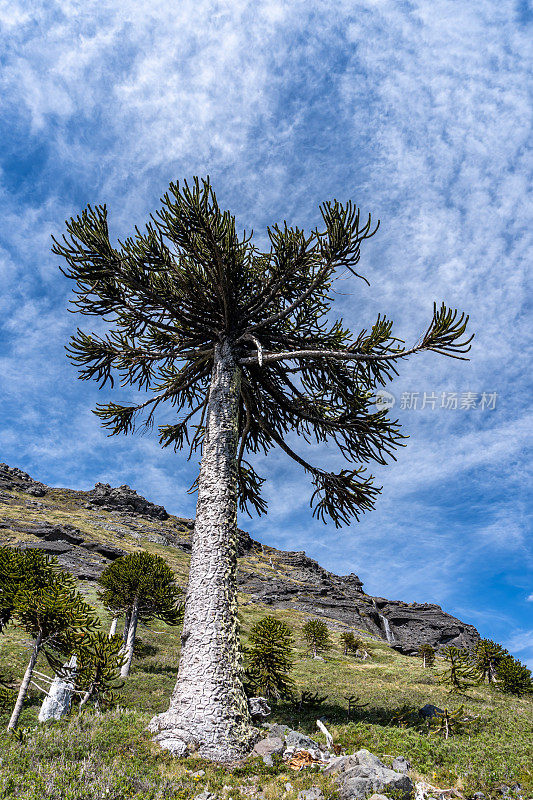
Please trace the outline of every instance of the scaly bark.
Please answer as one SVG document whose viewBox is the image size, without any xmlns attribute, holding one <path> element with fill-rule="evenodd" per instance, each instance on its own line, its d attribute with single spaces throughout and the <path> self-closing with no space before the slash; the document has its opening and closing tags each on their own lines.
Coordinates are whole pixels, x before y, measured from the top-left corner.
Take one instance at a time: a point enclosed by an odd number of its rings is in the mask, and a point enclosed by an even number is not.
<svg viewBox="0 0 533 800">
<path fill-rule="evenodd" d="M 238 410 L 241 370 L 234 360 L 229 344 L 225 342 L 216 347 L 210 390 L 206 430 L 198 487 L 198 498 L 184 620 L 178 678 L 168 711 L 155 717 L 150 724 L 151 730 L 160 732 L 157 738 L 162 746 L 180 754 L 185 752 L 184 745 L 204 757 L 221 762 L 233 761 L 248 753 L 256 737 L 250 718 L 241 679 L 237 623 L 236 567 L 237 563 L 236 457 L 238 440 Z"/>
<path fill-rule="evenodd" d="M 42 633 L 39 632 L 34 644 L 29 662 L 22 681 L 14 708 L 9 722 L 7 728 L 8 732 L 16 728 L 31 679 L 42 643 Z"/>
<path fill-rule="evenodd" d="M 109 638 L 110 638 L 115 635 L 116 635 L 117 626 L 118 622 L 118 615 L 115 615 L 112 620 L 110 627 L 109 634 Z"/>
</svg>

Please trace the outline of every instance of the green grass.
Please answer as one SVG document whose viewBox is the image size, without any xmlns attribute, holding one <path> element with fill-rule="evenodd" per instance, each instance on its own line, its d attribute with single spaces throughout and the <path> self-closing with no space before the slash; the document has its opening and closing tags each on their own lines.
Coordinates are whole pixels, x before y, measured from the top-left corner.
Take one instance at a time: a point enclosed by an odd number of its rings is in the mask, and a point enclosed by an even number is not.
<svg viewBox="0 0 533 800">
<path fill-rule="evenodd" d="M 533 796 L 532 758 L 533 706 L 531 699 L 511 697 L 487 686 L 474 687 L 466 696 L 449 696 L 437 682 L 434 674 L 442 668 L 438 660 L 436 670 L 423 670 L 420 660 L 399 655 L 380 640 L 367 640 L 371 658 L 365 661 L 342 655 L 337 633 L 332 634 L 336 643 L 323 662 L 308 658 L 298 632 L 306 618 L 303 613 L 246 606 L 240 613 L 243 640 L 254 621 L 268 612 L 289 623 L 297 633 L 298 646 L 293 673 L 298 687 L 329 696 L 320 707 L 299 710 L 296 704 L 281 703 L 274 709 L 271 719 L 298 728 L 320 740 L 315 719 L 324 716 L 335 741 L 349 752 L 365 747 L 389 762 L 399 754 L 410 759 L 414 772 L 438 786 L 455 786 L 468 795 L 480 790 L 488 796 L 496 796 L 499 784 L 521 783 L 523 797 Z M 19 723 L 25 731 L 20 742 L 4 734 L 0 736 L 0 797 L 33 800 L 40 798 L 191 798 L 209 783 L 210 790 L 221 792 L 223 786 L 233 786 L 234 798 L 261 790 L 267 798 L 283 797 L 289 800 L 303 787 L 318 784 L 333 797 L 333 786 L 326 777 L 304 771 L 297 775 L 282 765 L 269 769 L 255 759 L 244 769 L 231 772 L 196 759 L 174 760 L 153 745 L 145 729 L 151 715 L 166 709 L 175 680 L 179 653 L 179 631 L 157 623 L 149 630 L 141 627 L 138 652 L 130 678 L 116 699 L 121 707 L 96 716 L 93 711 L 47 726 L 35 725 L 41 697 L 33 688 Z M 427 702 L 454 708 L 464 702 L 469 715 L 477 717 L 467 732 L 445 741 L 409 720 L 398 725 L 396 712 L 416 710 Z M 20 678 L 26 658 L 24 635 L 11 626 L 2 638 L 2 664 L 9 663 L 11 676 Z M 351 721 L 347 718 L 347 695 L 358 694 L 362 705 Z M 202 768 L 206 774 L 198 780 L 191 773 Z M 288 780 L 294 787 L 290 793 L 283 789 Z M 0 718 L 3 728 L 8 717 Z"/>
<path fill-rule="evenodd" d="M 381 641 L 365 635 L 371 657 L 366 661 L 343 655 L 339 641 L 341 625 L 333 625 L 332 635 L 335 645 L 323 661 L 309 659 L 300 631 L 308 616 L 301 612 L 267 608 L 251 603 L 242 595 L 239 615 L 243 643 L 254 621 L 269 613 L 288 623 L 295 630 L 297 646 L 293 674 L 298 688 L 329 696 L 320 707 L 299 709 L 296 704 L 279 703 L 270 719 L 300 729 L 321 741 L 315 719 L 323 717 L 336 742 L 349 752 L 365 747 L 389 763 L 398 754 L 410 759 L 414 773 L 438 786 L 459 788 L 467 797 L 480 790 L 488 797 L 498 797 L 498 785 L 520 783 L 522 797 L 533 797 L 533 699 L 508 696 L 487 685 L 472 688 L 466 697 L 448 694 L 435 678 L 443 666 L 439 658 L 434 670 L 424 670 L 419 659 L 402 656 Z M 89 710 L 57 723 L 38 725 L 37 717 L 42 695 L 32 687 L 20 720 L 21 740 L 0 732 L 0 798 L 69 800 L 180 799 L 192 798 L 207 786 L 221 797 L 256 797 L 260 791 L 267 800 L 295 800 L 298 790 L 320 784 L 327 798 L 334 798 L 334 786 L 328 777 L 305 769 L 297 775 L 281 763 L 269 769 L 257 758 L 232 771 L 197 759 L 175 760 L 152 743 L 145 726 L 153 715 L 167 708 L 176 677 L 179 654 L 179 630 L 156 622 L 150 629 L 139 626 L 139 642 L 131 676 L 117 695 L 118 707 L 98 715 Z M 70 522 L 95 538 L 113 542 L 127 551 L 143 547 L 166 558 L 180 579 L 185 580 L 189 559 L 183 552 L 142 540 L 114 539 L 82 505 L 75 493 L 56 491 L 43 498 L 50 507 L 42 514 L 51 521 Z M 441 707 L 455 708 L 462 703 L 474 721 L 466 732 L 445 740 L 429 733 L 408 714 L 429 702 Z M 0 668 L 17 688 L 28 657 L 27 636 L 10 625 L 0 639 Z M 22 495 L 19 504 L 1 509 L 6 517 L 31 520 L 39 513 L 24 506 Z M 268 562 L 259 553 L 242 560 L 244 566 L 268 569 Z M 358 695 L 361 707 L 350 721 L 347 717 L 347 695 Z M 96 587 L 87 582 L 79 587 L 90 602 L 96 603 Z M 8 712 L 0 716 L 0 729 L 5 730 Z M 154 531 L 175 524 L 154 522 Z M 36 669 L 50 673 L 43 658 Z M 110 618 L 102 611 L 102 622 L 107 627 Z M 196 778 L 192 774 L 200 769 L 206 774 Z"/>
</svg>

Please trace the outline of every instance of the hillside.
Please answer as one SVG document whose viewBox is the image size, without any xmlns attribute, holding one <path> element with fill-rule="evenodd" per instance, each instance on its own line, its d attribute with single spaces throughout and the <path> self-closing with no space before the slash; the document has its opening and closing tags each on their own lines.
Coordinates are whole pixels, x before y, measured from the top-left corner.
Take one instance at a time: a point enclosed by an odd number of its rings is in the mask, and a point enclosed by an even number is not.
<svg viewBox="0 0 533 800">
<path fill-rule="evenodd" d="M 396 756 L 404 756 L 411 764 L 411 777 L 434 787 L 420 798 L 533 798 L 532 744 L 533 700 L 506 695 L 489 686 L 473 687 L 466 696 L 450 695 L 437 681 L 443 664 L 437 659 L 435 670 L 423 669 L 420 660 L 399 651 L 410 647 L 397 620 L 407 617 L 412 631 L 433 633 L 443 643 L 446 636 L 476 635 L 475 630 L 448 616 L 435 606 L 411 606 L 365 595 L 357 576 L 336 577 L 300 553 L 285 553 L 257 544 L 241 531 L 239 564 L 241 629 L 244 645 L 252 623 L 269 612 L 290 625 L 296 636 L 294 676 L 299 691 L 317 692 L 327 698 L 319 706 L 281 703 L 274 707 L 270 721 L 287 725 L 323 742 L 315 723 L 323 717 L 337 744 L 348 754 L 365 747 L 389 765 Z M 270 767 L 257 758 L 230 770 L 193 758 L 177 760 L 153 745 L 146 727 L 152 715 L 167 708 L 179 661 L 179 631 L 156 622 L 150 628 L 140 627 L 132 674 L 117 695 L 118 707 L 97 715 L 92 710 L 46 726 L 35 725 L 42 695 L 34 686 L 22 715 L 19 738 L 0 734 L 0 797 L 19 800 L 127 800 L 183 800 L 199 796 L 204 800 L 249 798 L 297 800 L 299 791 L 318 786 L 326 800 L 337 797 L 334 780 L 309 768 L 297 773 L 277 761 Z M 0 539 L 11 546 L 40 547 L 54 554 L 77 574 L 81 591 L 97 606 L 95 578 L 110 559 L 140 548 L 163 555 L 183 583 L 186 578 L 193 521 L 167 515 L 125 488 L 114 490 L 101 486 L 89 493 L 46 487 L 5 467 L 0 473 Z M 454 709 L 464 703 L 466 715 L 472 720 L 463 733 L 447 740 L 428 731 L 415 712 L 427 703 Z M 20 681 L 27 658 L 27 638 L 13 625 L 0 638 L 2 668 L 14 686 Z M 332 632 L 333 646 L 322 661 L 309 658 L 299 632 L 311 613 L 326 620 Z M 349 626 L 364 637 L 369 659 L 343 655 L 338 633 Z M 347 696 L 357 695 L 357 709 L 349 719 Z M 389 622 L 389 643 L 379 613 Z M 100 608 L 103 625 L 109 625 L 109 616 Z M 36 668 L 49 672 L 44 661 Z"/>
<path fill-rule="evenodd" d="M 37 547 L 57 556 L 60 562 L 81 580 L 94 581 L 109 561 L 124 552 L 144 548 L 164 556 L 185 581 L 194 520 L 171 516 L 162 508 L 141 497 L 128 487 L 114 488 L 99 483 L 91 492 L 46 487 L 19 470 L 0 464 L 0 542 L 19 547 Z M 246 532 L 240 531 L 238 580 L 244 604 L 257 603 L 273 608 L 290 609 L 335 620 L 341 626 L 355 626 L 383 639 L 401 653 L 415 654 L 421 644 L 428 642 L 438 648 L 448 644 L 470 648 L 480 636 L 474 627 L 447 614 L 437 605 L 425 603 L 408 603 L 367 595 L 357 575 L 338 576 L 326 570 L 303 552 L 285 552 L 253 541 Z"/>
</svg>

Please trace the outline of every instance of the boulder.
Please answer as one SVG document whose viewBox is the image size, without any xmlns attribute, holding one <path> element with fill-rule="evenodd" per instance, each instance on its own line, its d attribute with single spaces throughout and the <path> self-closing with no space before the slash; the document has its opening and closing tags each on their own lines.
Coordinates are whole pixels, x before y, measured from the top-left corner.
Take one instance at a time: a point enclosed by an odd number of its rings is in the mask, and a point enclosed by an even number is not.
<svg viewBox="0 0 533 800">
<path fill-rule="evenodd" d="M 428 703 L 420 709 L 419 709 L 418 713 L 422 718 L 427 719 L 433 718 L 437 713 L 443 713 L 442 709 L 432 704 Z"/>
<path fill-rule="evenodd" d="M 294 750 L 315 750 L 320 749 L 318 744 L 310 738 L 299 731 L 291 730 L 285 735 L 285 740 L 287 748 L 294 748 Z"/>
<path fill-rule="evenodd" d="M 411 769 L 411 765 L 409 761 L 402 756 L 399 756 L 393 760 L 391 767 L 394 771 L 402 773 L 406 773 Z"/>
<path fill-rule="evenodd" d="M 269 737 L 278 737 L 284 739 L 286 735 L 291 731 L 290 727 L 282 724 L 276 723 L 263 723 L 263 727 L 269 729 Z"/>
<path fill-rule="evenodd" d="M 250 714 L 253 720 L 258 720 L 264 718 L 270 715 L 271 709 L 266 698 L 260 697 L 248 698 L 248 705 Z"/>
<path fill-rule="evenodd" d="M 272 766 L 272 755 L 282 755 L 285 749 L 284 741 L 278 737 L 268 737 L 258 741 L 255 745 L 253 751 L 253 755 L 261 756 L 265 764 Z"/>
<path fill-rule="evenodd" d="M 338 785 L 340 800 L 361 800 L 374 793 L 380 794 L 393 793 L 395 797 L 402 797 L 407 799 L 413 791 L 413 783 L 407 775 L 388 768 L 374 755 L 367 750 L 363 749 L 352 755 L 338 758 L 324 770 L 325 773 L 334 775 Z"/>
</svg>

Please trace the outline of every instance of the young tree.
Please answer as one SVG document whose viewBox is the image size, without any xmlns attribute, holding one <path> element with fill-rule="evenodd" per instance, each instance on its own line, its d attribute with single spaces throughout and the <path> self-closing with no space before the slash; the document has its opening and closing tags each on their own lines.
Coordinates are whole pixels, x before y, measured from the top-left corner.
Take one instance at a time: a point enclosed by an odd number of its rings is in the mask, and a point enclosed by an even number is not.
<svg viewBox="0 0 533 800">
<path fill-rule="evenodd" d="M 498 686 L 505 692 L 519 696 L 533 692 L 533 685 L 531 671 L 517 659 L 508 654 L 500 660 L 496 669 L 496 678 Z"/>
<path fill-rule="evenodd" d="M 474 662 L 480 674 L 483 682 L 486 678 L 488 683 L 495 682 L 497 669 L 499 664 L 503 658 L 510 654 L 500 645 L 489 639 L 482 639 L 477 642 L 474 651 Z"/>
<path fill-rule="evenodd" d="M 97 624 L 93 609 L 84 601 L 74 587 L 72 576 L 67 573 L 58 573 L 53 584 L 44 588 L 32 589 L 24 588 L 18 592 L 12 614 L 16 621 L 33 639 L 30 659 L 21 684 L 15 705 L 8 726 L 8 731 L 16 728 L 39 654 L 43 648 L 49 647 L 64 654 L 69 652 L 73 638 L 94 630 Z"/>
<path fill-rule="evenodd" d="M 79 666 L 76 676 L 76 688 L 84 693 L 80 703 L 80 709 L 91 699 L 97 708 L 110 703 L 114 700 L 114 692 L 123 686 L 123 681 L 120 680 L 120 670 L 126 657 L 122 651 L 122 637 L 114 636 L 110 637 L 102 632 L 95 632 L 84 642 L 78 653 Z"/>
<path fill-rule="evenodd" d="M 248 661 L 247 674 L 254 686 L 268 698 L 292 695 L 295 685 L 289 674 L 292 668 L 293 660 L 293 638 L 291 630 L 288 625 L 272 616 L 266 616 L 253 625 L 249 638 L 250 643 L 247 651 Z"/>
<path fill-rule="evenodd" d="M 426 668 L 432 667 L 434 665 L 435 657 L 435 649 L 429 643 L 425 643 L 419 647 L 418 654 L 422 658 L 423 662 L 423 667 Z"/>
<path fill-rule="evenodd" d="M 331 647 L 331 642 L 328 629 L 326 623 L 321 620 L 315 620 L 311 619 L 302 627 L 302 634 L 310 650 L 316 659 L 318 653 L 324 652 Z"/>
<path fill-rule="evenodd" d="M 465 716 L 464 706 L 462 705 L 454 711 L 449 710 L 446 708 L 443 710 L 436 710 L 434 715 L 428 720 L 428 729 L 433 728 L 433 730 L 428 730 L 428 733 L 431 733 L 443 735 L 446 740 L 452 735 L 461 733 L 465 725 L 472 721 L 472 720 Z"/>
<path fill-rule="evenodd" d="M 480 683 L 480 676 L 475 666 L 471 660 L 470 654 L 466 651 L 453 646 L 449 646 L 440 651 L 446 663 L 446 669 L 439 677 L 439 682 L 450 686 L 450 691 L 464 692 L 469 687 Z"/>
<path fill-rule="evenodd" d="M 125 636 L 125 659 L 121 669 L 121 677 L 128 677 L 131 665 L 138 621 L 148 624 L 154 617 L 171 625 L 178 625 L 183 619 L 183 610 L 181 600 L 181 589 L 176 585 L 174 575 L 166 562 L 162 557 L 145 552 L 137 552 L 118 558 L 105 569 L 99 579 L 100 587 L 99 598 L 108 608 L 124 610 L 129 621 L 128 630 Z"/>
<path fill-rule="evenodd" d="M 361 638 L 355 636 L 353 632 L 350 631 L 341 633 L 340 639 L 343 647 L 343 652 L 346 656 L 348 652 L 356 654 L 359 649 L 362 649 L 363 644 Z"/>
<path fill-rule="evenodd" d="M 464 339 L 467 316 L 435 305 L 430 325 L 413 347 L 405 347 L 392 333 L 392 322 L 380 315 L 372 327 L 353 334 L 340 320 L 330 321 L 335 281 L 345 274 L 360 278 L 356 270 L 362 242 L 375 234 L 370 217 L 365 223 L 353 203 L 326 202 L 321 208 L 323 226 L 306 235 L 301 229 L 275 225 L 268 230 L 269 248 L 261 253 L 246 234 L 239 236 L 231 213 L 220 209 L 208 179 L 172 185 L 145 229 L 115 245 L 110 242 L 106 206 L 89 207 L 66 224 L 66 234 L 52 250 L 67 263 L 64 274 L 75 282 L 75 309 L 85 315 L 101 316 L 110 322 L 105 336 L 79 331 L 71 340 L 69 353 L 83 380 L 96 379 L 102 387 L 118 374 L 123 384 L 150 391 L 152 396 L 135 404 L 99 404 L 95 412 L 112 434 L 131 433 L 143 414 L 145 427 L 153 426 L 156 410 L 167 404 L 182 417 L 159 426 L 160 444 L 178 449 L 188 442 L 190 455 L 201 448 L 197 509 L 178 677 L 169 710 L 152 721 L 152 729 L 162 731 L 159 740 L 175 752 L 185 752 L 187 742 L 194 742 L 201 756 L 228 761 L 246 754 L 255 738 L 242 685 L 236 619 L 237 509 L 265 511 L 260 478 L 247 456 L 278 446 L 308 473 L 314 486 L 311 501 L 316 516 L 339 525 L 372 508 L 380 490 L 364 472 L 365 462 L 386 463 L 403 440 L 398 423 L 373 406 L 374 392 L 395 374 L 397 364 L 409 355 L 428 350 L 462 359 L 471 339 Z M 295 451 L 289 440 L 295 434 L 336 445 L 348 465 L 336 472 L 316 466 Z"/>
</svg>

